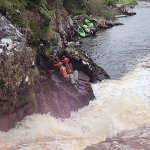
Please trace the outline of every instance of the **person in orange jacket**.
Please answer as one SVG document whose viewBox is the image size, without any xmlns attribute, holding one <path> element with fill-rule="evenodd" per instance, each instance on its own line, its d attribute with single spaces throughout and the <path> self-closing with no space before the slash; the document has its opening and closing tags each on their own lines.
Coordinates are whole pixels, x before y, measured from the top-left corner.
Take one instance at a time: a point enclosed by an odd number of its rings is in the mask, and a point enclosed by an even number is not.
<svg viewBox="0 0 150 150">
<path fill-rule="evenodd" d="M 77 84 L 78 78 L 78 71 L 77 70 L 73 71 L 71 65 L 70 63 L 69 65 L 69 59 L 66 57 L 65 57 L 62 62 L 62 64 L 60 68 L 60 72 L 65 78 L 70 79 L 72 84 Z"/>
</svg>

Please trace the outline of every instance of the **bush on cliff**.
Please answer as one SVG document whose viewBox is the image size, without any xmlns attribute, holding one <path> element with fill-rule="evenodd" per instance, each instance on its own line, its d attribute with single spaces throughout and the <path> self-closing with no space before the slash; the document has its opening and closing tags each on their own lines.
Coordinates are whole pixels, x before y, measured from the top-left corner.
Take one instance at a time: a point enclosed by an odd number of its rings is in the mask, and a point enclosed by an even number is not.
<svg viewBox="0 0 150 150">
<path fill-rule="evenodd" d="M 50 8 L 50 7 L 49 3 L 54 1 L 53 0 L 49 1 L 50 0 L 0 0 L 0 12 L 16 26 L 20 31 L 24 31 L 24 28 L 27 32 L 28 30 L 28 36 L 29 40 L 33 39 L 37 41 L 40 41 L 45 39 L 49 40 L 52 44 L 56 44 L 56 41 L 54 33 L 52 29 L 52 26 L 51 19 L 53 15 L 55 10 Z"/>
<path fill-rule="evenodd" d="M 104 0 L 105 4 L 108 6 L 119 3 L 127 5 L 131 7 L 135 7 L 133 6 L 137 5 L 137 0 Z"/>
<path fill-rule="evenodd" d="M 71 0 L 67 1 L 69 0 L 64 0 L 64 3 L 63 3 L 66 10 L 71 14 L 75 16 L 76 15 L 80 15 L 86 13 L 85 10 L 86 12 L 85 7 L 86 9 L 85 1 L 83 0 Z"/>
<path fill-rule="evenodd" d="M 96 16 L 109 20 L 114 19 L 115 15 L 116 15 L 115 11 L 111 9 L 106 5 L 104 1 L 100 0 L 92 0 L 89 2 L 87 2 L 88 7 L 89 6 L 87 10 L 89 14 L 94 15 L 92 16 Z"/>
<path fill-rule="evenodd" d="M 120 2 L 131 7 L 135 7 L 136 4 L 137 6 L 137 1 L 135 0 L 119 0 L 119 2 Z"/>
</svg>

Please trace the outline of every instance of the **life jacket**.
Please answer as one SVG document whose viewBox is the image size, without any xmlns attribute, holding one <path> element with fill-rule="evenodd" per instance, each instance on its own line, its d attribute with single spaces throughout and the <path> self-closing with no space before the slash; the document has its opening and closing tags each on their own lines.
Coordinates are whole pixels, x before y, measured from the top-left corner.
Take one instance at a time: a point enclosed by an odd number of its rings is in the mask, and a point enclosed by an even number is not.
<svg viewBox="0 0 150 150">
<path fill-rule="evenodd" d="M 60 68 L 60 72 L 64 77 L 68 78 L 68 73 L 66 67 L 62 65 Z"/>
<path fill-rule="evenodd" d="M 68 74 L 72 73 L 72 64 L 70 62 L 68 65 L 67 63 L 66 69 Z"/>
<path fill-rule="evenodd" d="M 71 64 L 67 64 L 66 66 L 62 65 L 60 68 L 60 72 L 64 77 L 68 77 L 68 75 L 72 73 Z"/>
</svg>

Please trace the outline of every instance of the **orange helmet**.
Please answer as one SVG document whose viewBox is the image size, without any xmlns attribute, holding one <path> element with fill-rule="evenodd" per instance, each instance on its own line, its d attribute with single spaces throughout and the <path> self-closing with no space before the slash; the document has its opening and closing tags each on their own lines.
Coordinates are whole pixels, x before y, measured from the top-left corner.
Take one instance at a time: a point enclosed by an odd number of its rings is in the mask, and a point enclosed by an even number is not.
<svg viewBox="0 0 150 150">
<path fill-rule="evenodd" d="M 69 62 L 69 60 L 66 56 L 63 60 L 63 64 L 64 62 L 65 64 Z"/>
</svg>

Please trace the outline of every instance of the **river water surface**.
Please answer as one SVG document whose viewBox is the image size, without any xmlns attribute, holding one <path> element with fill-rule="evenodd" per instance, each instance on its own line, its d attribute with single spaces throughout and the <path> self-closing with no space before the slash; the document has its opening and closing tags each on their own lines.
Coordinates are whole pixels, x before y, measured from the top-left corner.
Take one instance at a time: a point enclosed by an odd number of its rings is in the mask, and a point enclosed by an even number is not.
<svg viewBox="0 0 150 150">
<path fill-rule="evenodd" d="M 73 112 L 70 118 L 62 120 L 54 118 L 49 114 L 42 114 L 44 115 L 35 114 L 27 117 L 13 129 L 7 132 L 0 132 L 0 150 L 82 150 L 87 146 L 103 141 L 106 137 L 111 136 L 120 131 L 150 123 L 150 55 L 150 3 L 142 2 L 136 9 L 137 14 L 136 16 L 119 19 L 125 24 L 122 26 L 114 27 L 104 31 L 99 32 L 98 36 L 93 38 L 89 38 L 85 40 L 85 44 L 89 53 L 96 63 L 103 67 L 111 77 L 111 80 L 105 80 L 100 83 L 94 84 L 92 85 L 96 99 L 87 106 L 81 109 L 77 112 Z"/>
<path fill-rule="evenodd" d="M 148 54 L 150 54 L 150 3 L 140 2 L 139 5 L 141 6 L 137 6 L 135 10 L 137 14 L 136 16 L 133 16 L 119 19 L 120 22 L 124 24 L 124 25 L 111 28 L 107 30 L 104 30 L 98 33 L 96 37 L 90 38 L 84 40 L 84 47 L 93 59 L 98 65 L 103 67 L 109 75 L 110 75 L 111 79 L 116 79 L 123 75 L 125 73 L 132 69 L 137 64 L 138 60 L 142 58 Z"/>
</svg>

